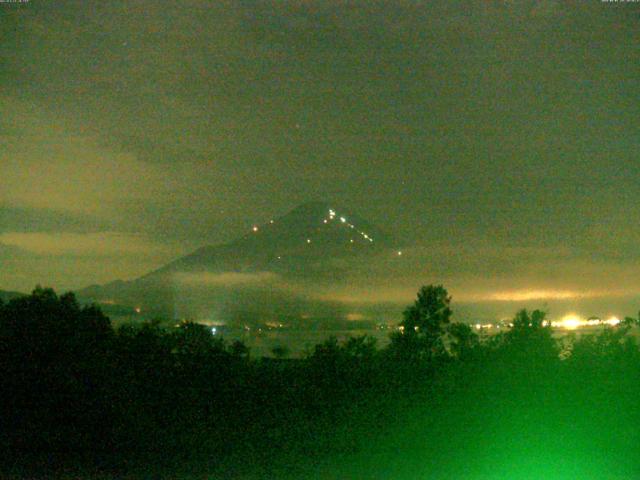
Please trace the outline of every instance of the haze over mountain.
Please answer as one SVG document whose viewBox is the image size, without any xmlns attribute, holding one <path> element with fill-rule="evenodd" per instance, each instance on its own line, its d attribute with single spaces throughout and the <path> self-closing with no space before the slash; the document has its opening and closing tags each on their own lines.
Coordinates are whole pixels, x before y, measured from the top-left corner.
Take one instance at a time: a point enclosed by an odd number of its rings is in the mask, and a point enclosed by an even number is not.
<svg viewBox="0 0 640 480">
<path fill-rule="evenodd" d="M 345 316 L 341 303 L 329 294 L 332 284 L 338 287 L 369 263 L 403 255 L 396 243 L 382 230 L 354 213 L 335 208 L 324 202 L 311 202 L 300 205 L 285 215 L 254 226 L 243 236 L 226 244 L 205 246 L 160 268 L 132 281 L 117 281 L 101 286 L 92 286 L 78 292 L 83 299 L 105 304 L 118 304 L 134 306 L 140 310 L 176 317 L 188 317 L 226 322 L 241 318 L 243 323 L 268 319 L 313 319 Z"/>
</svg>

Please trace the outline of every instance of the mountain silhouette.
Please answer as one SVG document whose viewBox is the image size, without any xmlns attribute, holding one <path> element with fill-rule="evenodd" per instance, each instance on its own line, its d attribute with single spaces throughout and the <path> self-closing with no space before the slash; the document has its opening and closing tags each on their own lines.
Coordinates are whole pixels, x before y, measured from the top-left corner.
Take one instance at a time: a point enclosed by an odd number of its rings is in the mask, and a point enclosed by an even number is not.
<svg viewBox="0 0 640 480">
<path fill-rule="evenodd" d="M 233 304 L 260 303 L 263 312 L 277 304 L 289 311 L 309 310 L 307 295 L 298 288 L 295 294 L 273 287 L 275 279 L 278 283 L 328 281 L 346 275 L 351 268 L 391 250 L 392 241 L 386 233 L 360 216 L 325 202 L 309 202 L 298 206 L 283 216 L 254 225 L 242 236 L 228 243 L 203 247 L 137 279 L 130 281 L 116 281 L 106 285 L 89 287 L 79 292 L 81 298 L 101 303 L 118 304 L 144 307 L 146 311 L 158 309 L 157 314 L 177 316 L 176 305 L 180 305 L 192 315 L 201 315 L 204 310 L 226 311 L 235 308 Z"/>
<path fill-rule="evenodd" d="M 204 247 L 161 268 L 142 278 L 147 278 L 175 272 L 196 272 L 200 271 L 217 272 L 244 272 L 271 271 L 286 274 L 310 275 L 318 270 L 323 261 L 371 254 L 388 247 L 388 237 L 379 229 L 360 217 L 341 210 L 335 210 L 326 202 L 309 202 L 301 205 L 279 218 L 254 226 L 245 235 L 227 244 Z"/>
</svg>

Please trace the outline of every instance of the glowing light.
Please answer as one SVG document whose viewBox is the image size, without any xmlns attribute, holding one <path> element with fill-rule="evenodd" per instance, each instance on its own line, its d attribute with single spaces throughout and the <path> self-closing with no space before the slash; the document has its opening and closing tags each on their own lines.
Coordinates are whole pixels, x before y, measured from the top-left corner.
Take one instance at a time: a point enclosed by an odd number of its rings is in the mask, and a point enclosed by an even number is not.
<svg viewBox="0 0 640 480">
<path fill-rule="evenodd" d="M 398 256 L 402 256 L 402 251 L 399 250 L 397 253 Z"/>
<path fill-rule="evenodd" d="M 620 319 L 614 316 L 605 321 L 606 324 L 611 326 L 615 326 L 619 324 L 620 323 Z"/>
<path fill-rule="evenodd" d="M 308 244 L 312 243 L 311 242 L 311 239 L 307 239 L 306 242 Z"/>
<path fill-rule="evenodd" d="M 257 225 L 256 227 L 255 224 L 252 228 L 253 232 L 258 232 L 259 229 Z"/>
<path fill-rule="evenodd" d="M 323 221 L 324 224 L 327 224 L 328 222 L 327 218 L 326 220 L 325 218 Z"/>
<path fill-rule="evenodd" d="M 340 217 L 340 221 L 343 223 L 346 223 L 346 218 L 344 217 Z"/>
<path fill-rule="evenodd" d="M 354 240 L 352 239 L 350 239 L 350 243 L 354 243 Z"/>
<path fill-rule="evenodd" d="M 274 222 L 273 218 L 271 221 L 270 219 L 270 224 L 273 224 Z"/>
<path fill-rule="evenodd" d="M 217 333 L 217 329 L 216 327 L 212 327 L 211 329 L 212 335 L 215 335 Z"/>
<path fill-rule="evenodd" d="M 354 229 L 355 228 L 354 225 L 351 224 L 349 225 L 351 229 Z"/>
<path fill-rule="evenodd" d="M 561 327 L 572 330 L 578 328 L 583 324 L 583 320 L 579 316 L 572 314 L 563 317 L 560 323 Z"/>
<path fill-rule="evenodd" d="M 139 314 L 140 312 L 141 314 L 141 309 L 140 307 L 136 307 L 135 310 L 135 312 Z"/>
<path fill-rule="evenodd" d="M 510 301 L 547 300 L 558 300 L 580 298 L 590 298 L 600 296 L 600 292 L 594 291 L 555 290 L 554 290 L 515 290 L 511 291 L 506 291 L 496 292 L 483 298 L 500 301 Z"/>
</svg>

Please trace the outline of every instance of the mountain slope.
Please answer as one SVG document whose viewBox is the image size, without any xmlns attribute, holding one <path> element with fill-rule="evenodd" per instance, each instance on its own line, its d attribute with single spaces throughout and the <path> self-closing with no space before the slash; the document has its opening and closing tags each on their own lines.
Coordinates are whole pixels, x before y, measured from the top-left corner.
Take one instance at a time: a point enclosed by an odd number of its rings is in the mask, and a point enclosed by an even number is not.
<svg viewBox="0 0 640 480">
<path fill-rule="evenodd" d="M 323 260 L 346 258 L 374 253 L 388 246 L 387 236 L 379 229 L 357 216 L 334 210 L 326 203 L 314 202 L 301 205 L 282 217 L 253 227 L 251 231 L 235 241 L 221 245 L 204 247 L 163 267 L 143 278 L 175 272 L 212 271 L 222 272 L 227 271 L 245 272 L 268 271 L 283 273 L 310 275 L 318 269 Z"/>
<path fill-rule="evenodd" d="M 350 269 L 390 250 L 390 241 L 385 233 L 359 216 L 331 207 L 327 202 L 304 203 L 283 216 L 252 227 L 245 235 L 229 243 L 201 248 L 135 280 L 128 282 L 117 281 L 103 286 L 93 286 L 78 292 L 81 297 L 93 301 L 128 305 L 157 310 L 158 314 L 175 316 L 188 315 L 227 316 L 239 305 L 251 306 L 253 311 L 258 303 L 261 311 L 273 316 L 309 311 L 313 292 L 305 291 L 314 282 L 329 281 L 346 275 Z"/>
</svg>

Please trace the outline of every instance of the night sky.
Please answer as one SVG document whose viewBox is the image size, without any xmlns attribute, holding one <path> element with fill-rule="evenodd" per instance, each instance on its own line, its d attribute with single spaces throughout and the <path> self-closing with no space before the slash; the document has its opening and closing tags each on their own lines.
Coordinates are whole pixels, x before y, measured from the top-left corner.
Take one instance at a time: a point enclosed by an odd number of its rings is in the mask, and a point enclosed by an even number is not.
<svg viewBox="0 0 640 480">
<path fill-rule="evenodd" d="M 389 287 L 379 298 L 410 299 L 421 283 L 444 282 L 456 299 L 478 302 L 493 300 L 509 303 L 567 300 L 602 314 L 616 313 L 640 292 L 640 4 L 594 0 L 408 1 L 281 0 L 249 1 L 31 1 L 21 4 L 0 3 L 0 289 L 29 291 L 37 282 L 65 289 L 139 276 L 199 247 L 230 240 L 308 200 L 326 200 L 356 213 L 401 239 L 405 249 L 404 263 L 379 272 Z"/>
</svg>

